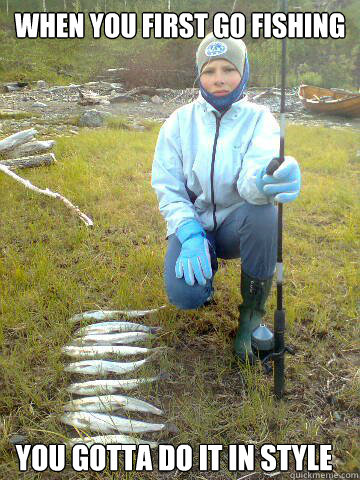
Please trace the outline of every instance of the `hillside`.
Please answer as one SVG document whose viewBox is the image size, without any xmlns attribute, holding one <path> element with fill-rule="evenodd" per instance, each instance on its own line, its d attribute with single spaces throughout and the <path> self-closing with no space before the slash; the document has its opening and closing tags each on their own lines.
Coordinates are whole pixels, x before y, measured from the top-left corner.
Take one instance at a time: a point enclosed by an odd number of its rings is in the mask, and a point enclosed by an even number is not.
<svg viewBox="0 0 360 480">
<path fill-rule="evenodd" d="M 19 0 L 14 4 L 5 0 L 0 0 L 0 40 L 2 47 L 2 56 L 0 66 L 0 81 L 36 80 L 40 79 L 59 84 L 75 83 L 92 80 L 108 68 L 125 67 L 130 69 L 127 75 L 127 81 L 134 86 L 144 83 L 158 87 L 183 88 L 192 87 L 195 78 L 194 53 L 199 42 L 198 38 L 184 39 L 143 39 L 139 33 L 131 40 L 120 38 L 110 40 L 102 35 L 100 39 L 92 39 L 90 24 L 86 24 L 85 39 L 15 39 L 13 12 L 36 12 L 51 5 L 44 0 Z M 346 39 L 292 39 L 288 41 L 288 86 L 294 86 L 304 82 L 321 86 L 355 89 L 359 88 L 360 68 L 360 47 L 358 40 L 360 33 L 360 4 L 354 0 L 326 1 L 304 0 L 299 6 L 297 2 L 289 1 L 289 11 L 304 11 L 342 12 L 346 18 Z M 166 12 L 169 5 L 172 11 L 179 13 L 184 11 L 195 12 L 199 10 L 209 12 L 208 30 L 210 30 L 212 15 L 219 11 L 244 13 L 249 27 L 251 13 L 264 10 L 263 3 L 258 0 L 250 3 L 240 0 L 221 0 L 217 2 L 202 1 L 200 10 L 197 2 L 186 0 L 149 0 L 145 1 L 85 0 L 70 1 L 62 0 L 52 0 L 51 11 L 85 12 L 85 19 L 90 11 L 122 12 L 131 11 L 136 13 L 140 23 L 142 11 Z M 245 39 L 249 52 L 252 86 L 276 86 L 280 83 L 279 67 L 280 63 L 281 41 L 274 39 L 251 39 L 248 27 Z M 268 0 L 266 11 L 278 12 L 278 1 Z"/>
</svg>

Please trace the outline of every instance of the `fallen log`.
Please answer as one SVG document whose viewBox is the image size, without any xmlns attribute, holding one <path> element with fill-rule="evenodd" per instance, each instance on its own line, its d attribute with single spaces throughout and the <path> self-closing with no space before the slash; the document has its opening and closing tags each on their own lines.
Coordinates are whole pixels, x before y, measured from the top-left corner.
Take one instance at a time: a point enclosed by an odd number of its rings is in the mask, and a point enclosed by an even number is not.
<svg viewBox="0 0 360 480">
<path fill-rule="evenodd" d="M 5 92 L 10 92 L 17 91 L 21 90 L 27 86 L 28 86 L 28 82 L 15 82 L 13 83 L 5 84 L 3 88 Z"/>
<path fill-rule="evenodd" d="M 254 96 L 252 99 L 254 101 L 268 94 L 268 90 L 267 90 L 265 91 L 264 91 Z"/>
<path fill-rule="evenodd" d="M 77 103 L 85 106 L 99 104 L 101 99 L 97 93 L 92 91 L 84 92 L 80 90 L 79 91 L 79 99 Z"/>
<path fill-rule="evenodd" d="M 264 96 L 269 96 L 273 95 L 277 96 L 281 96 L 281 93 L 274 88 L 270 88 L 258 94 L 252 98 L 252 101 L 254 101 Z"/>
<path fill-rule="evenodd" d="M 122 94 L 112 97 L 110 97 L 110 102 L 113 103 L 122 103 L 131 102 L 135 101 L 135 99 L 131 94 L 127 93 L 123 94 Z"/>
<path fill-rule="evenodd" d="M 78 207 L 74 205 L 67 199 L 57 192 L 53 192 L 47 188 L 44 190 L 37 187 L 33 185 L 30 181 L 19 176 L 15 173 L 9 169 L 10 168 L 0 163 L 0 171 L 11 177 L 15 180 L 23 184 L 27 188 L 40 194 L 43 194 L 53 198 L 56 198 L 62 201 L 69 208 L 76 213 L 85 224 L 87 226 L 93 226 L 93 222 L 90 218 L 80 211 Z"/>
<path fill-rule="evenodd" d="M 44 155 L 30 156 L 26 157 L 4 160 L 0 160 L 0 164 L 5 166 L 12 170 L 25 168 L 36 167 L 47 165 L 47 166 L 52 164 L 56 162 L 55 155 L 52 153 L 42 154 Z"/>
<path fill-rule="evenodd" d="M 28 142 L 19 146 L 14 149 L 4 153 L 3 155 L 5 159 L 16 159 L 21 157 L 32 156 L 37 154 L 41 154 L 49 151 L 55 145 L 55 141 L 51 140 L 47 141 L 35 141 Z M 28 165 L 31 166 L 33 165 Z"/>
<path fill-rule="evenodd" d="M 144 95 L 153 96 L 159 93 L 157 88 L 156 87 L 140 86 L 141 87 L 136 87 L 131 90 L 132 95 L 133 94 Z"/>
<path fill-rule="evenodd" d="M 1 155 L 19 146 L 28 142 L 32 141 L 38 130 L 33 129 L 29 129 L 14 134 L 0 141 L 0 153 Z"/>
</svg>

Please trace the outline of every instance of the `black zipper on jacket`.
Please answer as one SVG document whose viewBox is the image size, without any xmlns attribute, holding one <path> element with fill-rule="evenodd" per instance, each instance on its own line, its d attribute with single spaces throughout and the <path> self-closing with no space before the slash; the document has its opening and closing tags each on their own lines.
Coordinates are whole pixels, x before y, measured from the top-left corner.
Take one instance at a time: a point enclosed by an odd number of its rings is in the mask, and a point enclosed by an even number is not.
<svg viewBox="0 0 360 480">
<path fill-rule="evenodd" d="M 217 227 L 216 214 L 216 206 L 214 196 L 214 168 L 216 152 L 217 142 L 219 134 L 220 124 L 222 118 L 226 111 L 219 116 L 217 116 L 215 112 L 213 112 L 215 116 L 216 120 L 216 130 L 213 147 L 212 156 L 211 171 L 210 175 L 211 187 L 211 201 L 213 205 L 213 220 L 214 226 L 213 231 L 215 231 Z"/>
</svg>

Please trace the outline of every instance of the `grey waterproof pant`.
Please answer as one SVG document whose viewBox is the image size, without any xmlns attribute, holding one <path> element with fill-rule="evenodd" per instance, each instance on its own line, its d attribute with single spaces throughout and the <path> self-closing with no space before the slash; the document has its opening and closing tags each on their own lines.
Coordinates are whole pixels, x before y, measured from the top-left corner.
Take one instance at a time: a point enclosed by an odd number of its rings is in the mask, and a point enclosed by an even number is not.
<svg viewBox="0 0 360 480">
<path fill-rule="evenodd" d="M 164 271 L 165 286 L 170 303 L 181 309 L 195 309 L 201 307 L 213 295 L 213 279 L 218 267 L 217 258 L 228 259 L 241 258 L 243 271 L 249 276 L 257 279 L 264 280 L 269 278 L 274 274 L 277 252 L 277 208 L 273 204 L 261 205 L 254 205 L 245 203 L 227 217 L 221 226 L 214 232 L 206 232 L 209 244 L 213 274 L 212 280 L 207 280 L 205 287 L 196 283 L 192 286 L 187 285 L 184 278 L 176 279 L 175 270 L 175 264 L 181 250 L 181 244 L 175 234 L 169 236 Z"/>
</svg>

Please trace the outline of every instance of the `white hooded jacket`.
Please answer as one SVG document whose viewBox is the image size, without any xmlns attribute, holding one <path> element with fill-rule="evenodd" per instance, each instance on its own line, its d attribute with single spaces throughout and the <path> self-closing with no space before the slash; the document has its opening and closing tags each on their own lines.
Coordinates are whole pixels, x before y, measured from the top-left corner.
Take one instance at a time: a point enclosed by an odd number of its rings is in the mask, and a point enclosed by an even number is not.
<svg viewBox="0 0 360 480">
<path fill-rule="evenodd" d="M 197 100 L 174 111 L 161 128 L 156 147 L 152 170 L 152 186 L 155 190 L 158 198 L 160 211 L 167 223 L 167 236 L 173 234 L 184 223 L 192 219 L 198 220 L 205 230 L 211 231 L 216 230 L 229 215 L 245 201 L 261 205 L 272 201 L 257 189 L 255 182 L 257 172 L 268 164 L 272 158 L 279 155 L 280 133 L 278 124 L 267 108 L 249 102 L 246 97 L 234 103 L 223 116 L 200 95 Z"/>
</svg>

